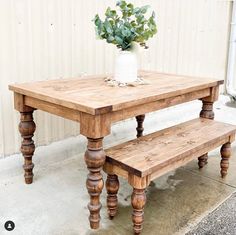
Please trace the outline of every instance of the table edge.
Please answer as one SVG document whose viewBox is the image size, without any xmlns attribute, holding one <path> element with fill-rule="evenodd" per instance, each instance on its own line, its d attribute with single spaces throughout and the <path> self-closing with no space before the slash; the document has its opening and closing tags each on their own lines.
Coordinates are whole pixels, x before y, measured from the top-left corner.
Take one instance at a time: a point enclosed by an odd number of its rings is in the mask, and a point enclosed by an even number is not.
<svg viewBox="0 0 236 235">
<path fill-rule="evenodd" d="M 150 97 L 140 99 L 140 101 L 131 101 L 125 104 L 126 103 L 121 103 L 117 104 L 104 106 L 96 108 L 89 106 L 76 103 L 69 100 L 57 98 L 56 102 L 54 98 L 47 95 L 39 94 L 32 92 L 28 90 L 21 90 L 23 89 L 13 85 L 9 85 L 8 87 L 10 91 L 26 96 L 38 99 L 39 100 L 46 101 L 50 103 L 62 106 L 82 112 L 87 113 L 93 115 L 99 115 L 117 111 L 128 108 L 134 106 L 143 104 L 147 103 L 146 99 L 151 99 L 147 102 L 152 102 L 168 97 L 172 97 L 171 93 L 173 93 L 173 91 L 162 94 L 150 96 Z M 222 80 L 212 80 L 212 82 L 184 89 L 185 90 L 187 91 L 183 92 L 180 92 L 180 94 L 185 94 L 190 93 L 194 91 L 206 88 L 210 88 L 218 86 L 224 84 L 224 80 L 220 79 Z M 63 101 L 68 105 L 64 105 L 59 101 Z M 123 106 L 123 108 L 120 107 Z"/>
</svg>

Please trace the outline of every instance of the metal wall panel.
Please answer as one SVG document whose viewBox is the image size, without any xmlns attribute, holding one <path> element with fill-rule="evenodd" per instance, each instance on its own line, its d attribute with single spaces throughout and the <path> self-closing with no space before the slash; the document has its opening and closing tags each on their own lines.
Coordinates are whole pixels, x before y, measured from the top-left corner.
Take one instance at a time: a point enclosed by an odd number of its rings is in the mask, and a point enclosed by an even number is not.
<svg viewBox="0 0 236 235">
<path fill-rule="evenodd" d="M 113 5 L 117 1 L 111 0 L 96 1 L 92 0 L 0 0 L 0 114 L 0 157 L 17 152 L 20 144 L 20 139 L 17 127 L 19 120 L 19 114 L 13 110 L 13 96 L 8 90 L 8 84 L 14 83 L 70 77 L 75 77 L 82 74 L 113 72 L 113 62 L 117 51 L 112 45 L 108 45 L 104 42 L 95 39 L 94 28 L 92 19 L 96 13 L 102 13 L 108 5 Z M 230 20 L 231 1 L 205 0 L 138 0 L 133 2 L 140 4 L 151 4 L 157 13 L 158 19 L 158 35 L 150 41 L 150 49 L 146 51 L 140 51 L 140 67 L 144 69 L 151 69 L 165 72 L 224 78 L 225 76 L 229 24 Z M 35 117 L 38 128 L 36 132 L 36 144 L 43 145 L 79 133 L 79 125 L 75 123 L 36 110 Z"/>
</svg>

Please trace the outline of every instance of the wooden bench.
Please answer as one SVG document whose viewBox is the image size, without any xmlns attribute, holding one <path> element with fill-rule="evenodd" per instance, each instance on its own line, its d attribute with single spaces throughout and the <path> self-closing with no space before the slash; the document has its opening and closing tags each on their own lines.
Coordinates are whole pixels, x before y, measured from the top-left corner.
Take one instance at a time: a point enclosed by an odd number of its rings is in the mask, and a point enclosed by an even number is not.
<svg viewBox="0 0 236 235">
<path fill-rule="evenodd" d="M 199 118 L 179 125 L 162 130 L 119 145 L 106 150 L 106 162 L 103 170 L 108 174 L 106 183 L 108 214 L 111 219 L 116 215 L 118 202 L 117 197 L 119 186 L 118 176 L 124 177 L 133 188 L 131 202 L 133 209 L 132 218 L 134 226 L 134 234 L 140 234 L 142 229 L 144 209 L 146 201 L 145 190 L 151 181 L 168 172 L 186 164 L 195 158 L 202 156 L 212 150 L 222 145 L 221 150 L 221 155 L 222 159 L 220 164 L 221 168 L 221 176 L 225 178 L 229 165 L 229 158 L 231 154 L 231 142 L 234 141 L 236 129 L 235 126 L 203 118 Z"/>
</svg>

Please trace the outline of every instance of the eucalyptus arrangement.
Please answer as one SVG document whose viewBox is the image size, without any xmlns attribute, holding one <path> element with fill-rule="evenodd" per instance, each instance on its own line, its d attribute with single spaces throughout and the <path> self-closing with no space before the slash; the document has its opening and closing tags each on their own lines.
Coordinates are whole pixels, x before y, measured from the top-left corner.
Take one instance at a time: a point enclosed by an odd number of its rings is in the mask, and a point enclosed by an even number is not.
<svg viewBox="0 0 236 235">
<path fill-rule="evenodd" d="M 97 13 L 94 19 L 96 33 L 99 39 L 106 40 L 106 42 L 116 45 L 121 51 L 121 52 L 116 61 L 115 72 L 115 79 L 122 82 L 126 82 L 124 80 L 133 81 L 137 80 L 137 59 L 132 49 L 134 48 L 135 43 L 146 49 L 148 48 L 146 42 L 157 33 L 157 27 L 155 19 L 155 14 L 154 10 L 148 17 L 148 10 L 150 6 L 135 7 L 132 3 L 128 3 L 123 0 L 119 0 L 116 5 L 116 9 L 111 9 L 111 7 L 108 7 L 105 13 L 105 18 L 103 21 Z"/>
</svg>

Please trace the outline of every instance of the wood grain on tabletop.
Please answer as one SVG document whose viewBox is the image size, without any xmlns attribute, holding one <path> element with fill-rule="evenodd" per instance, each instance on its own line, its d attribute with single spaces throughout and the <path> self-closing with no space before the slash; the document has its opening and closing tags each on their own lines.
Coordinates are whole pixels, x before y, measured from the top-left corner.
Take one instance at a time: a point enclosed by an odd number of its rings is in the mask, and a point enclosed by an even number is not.
<svg viewBox="0 0 236 235">
<path fill-rule="evenodd" d="M 143 71 L 139 74 L 145 79 L 151 83 L 147 85 L 142 85 L 135 87 L 109 87 L 104 80 L 107 76 L 105 75 L 80 77 L 81 78 L 49 80 L 38 82 L 33 82 L 21 84 L 10 85 L 9 89 L 14 91 L 14 92 L 66 107 L 80 111 L 89 113 L 94 115 L 97 111 L 105 109 L 105 112 L 119 110 L 133 106 L 158 100 L 170 97 L 172 96 L 184 94 L 206 88 L 217 86 L 223 83 L 223 80 L 218 79 L 193 77 L 177 75 L 166 74 L 154 72 Z"/>
</svg>

